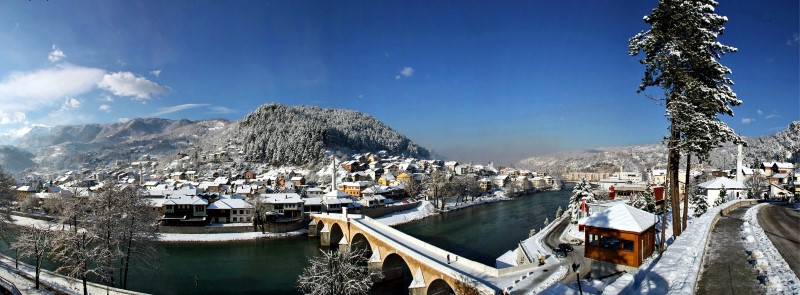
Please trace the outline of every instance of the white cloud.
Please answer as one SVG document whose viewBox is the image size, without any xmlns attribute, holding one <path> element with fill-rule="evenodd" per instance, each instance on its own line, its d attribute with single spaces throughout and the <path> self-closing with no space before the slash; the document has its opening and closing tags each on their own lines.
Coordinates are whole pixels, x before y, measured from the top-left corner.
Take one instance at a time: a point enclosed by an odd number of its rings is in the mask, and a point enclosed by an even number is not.
<svg viewBox="0 0 800 295">
<path fill-rule="evenodd" d="M 108 113 L 110 113 L 112 111 L 112 107 L 108 105 L 104 104 L 103 104 L 98 107 L 98 110 L 104 111 Z"/>
<path fill-rule="evenodd" d="M 771 115 L 768 115 L 764 118 L 768 119 L 771 119 L 779 117 L 778 115 L 774 114 L 769 114 Z"/>
<path fill-rule="evenodd" d="M 48 55 L 48 60 L 51 62 L 57 62 L 66 57 L 66 56 L 63 51 L 58 48 L 56 44 L 52 45 L 52 50 Z"/>
<path fill-rule="evenodd" d="M 151 115 L 154 116 L 159 116 L 163 115 L 177 112 L 189 109 L 207 106 L 210 104 L 181 104 L 183 105 L 178 105 L 174 106 L 159 108 L 159 111 Z"/>
<path fill-rule="evenodd" d="M 17 129 L 13 129 L 11 130 L 13 135 L 17 137 L 21 137 L 23 136 L 32 130 L 32 127 L 28 126 L 24 126 L 22 127 Z"/>
<path fill-rule="evenodd" d="M 743 124 L 749 124 L 755 121 L 755 119 L 753 118 L 742 118 L 741 121 Z"/>
<path fill-rule="evenodd" d="M 161 72 L 161 70 L 159 69 L 151 71 L 150 72 L 151 74 L 157 77 L 159 77 L 159 76 Z"/>
<path fill-rule="evenodd" d="M 130 121 L 131 119 L 126 117 L 122 117 L 115 120 L 119 123 L 124 123 Z"/>
<path fill-rule="evenodd" d="M 763 115 L 764 113 L 762 110 L 758 109 L 757 112 L 758 115 Z"/>
<path fill-rule="evenodd" d="M 81 104 L 80 100 L 77 99 L 73 97 L 67 97 L 62 107 L 63 110 L 69 110 L 79 108 Z"/>
<path fill-rule="evenodd" d="M 211 110 L 208 112 L 211 114 L 230 114 L 234 112 L 235 112 L 235 110 L 222 106 L 212 106 L 207 109 Z"/>
<path fill-rule="evenodd" d="M 0 105 L 7 111 L 26 111 L 35 110 L 48 105 L 56 105 L 66 97 L 79 95 L 92 91 L 106 72 L 102 69 L 82 67 L 66 64 L 30 72 L 16 72 L 9 75 L 0 82 Z"/>
<path fill-rule="evenodd" d="M 108 95 L 104 95 L 98 99 L 99 101 L 108 102 L 114 102 L 114 98 Z"/>
<path fill-rule="evenodd" d="M 22 112 L 16 112 L 6 113 L 2 111 L 0 111 L 0 125 L 4 125 L 21 123 L 26 121 L 26 114 Z"/>
<path fill-rule="evenodd" d="M 404 77 L 410 77 L 413 75 L 414 71 L 414 69 L 410 67 L 404 67 L 400 72 L 398 76 L 396 76 L 396 80 L 397 79 Z"/>
<path fill-rule="evenodd" d="M 167 93 L 170 89 L 167 87 L 162 86 L 143 77 L 137 76 L 130 72 L 117 72 L 104 75 L 102 79 L 96 86 L 109 91 L 115 95 L 120 96 L 128 96 L 135 100 L 143 101 L 150 100 L 153 96 Z"/>
</svg>

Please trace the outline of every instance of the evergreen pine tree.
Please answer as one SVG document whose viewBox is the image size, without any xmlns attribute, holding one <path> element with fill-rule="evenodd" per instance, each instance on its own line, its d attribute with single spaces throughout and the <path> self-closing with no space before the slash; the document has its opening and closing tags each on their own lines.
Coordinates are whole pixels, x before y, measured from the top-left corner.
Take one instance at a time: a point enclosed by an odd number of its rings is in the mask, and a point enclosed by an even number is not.
<svg viewBox="0 0 800 295">
<path fill-rule="evenodd" d="M 714 207 L 719 206 L 727 202 L 727 191 L 723 185 L 719 193 L 719 194 L 718 198 L 715 200 Z"/>
<path fill-rule="evenodd" d="M 708 209 L 708 202 L 705 194 L 699 191 L 699 187 L 698 189 L 693 190 L 691 196 L 691 205 L 694 210 L 693 217 L 698 217 L 705 213 Z"/>
<path fill-rule="evenodd" d="M 731 106 L 739 106 L 741 102 L 729 86 L 734 83 L 728 76 L 732 71 L 717 61 L 727 52 L 736 52 L 736 48 L 722 44 L 715 39 L 724 32 L 724 25 L 728 18 L 714 13 L 717 2 L 712 0 L 685 1 L 669 0 L 660 0 L 658 5 L 650 15 L 644 17 L 644 21 L 652 26 L 649 30 L 640 33 L 629 39 L 629 54 L 634 56 L 642 52 L 645 56 L 640 62 L 646 66 L 645 74 L 637 92 L 643 92 L 647 87 L 655 86 L 663 88 L 665 95 L 666 114 L 670 121 L 668 145 L 668 180 L 671 204 L 673 209 L 673 220 L 678 220 L 680 216 L 678 204 L 678 167 L 681 151 L 694 153 L 702 160 L 707 156 L 711 149 L 726 141 L 741 141 L 729 126 L 717 118 L 718 113 L 733 116 Z M 681 231 L 680 226 L 673 226 L 673 235 L 678 236 Z"/>
</svg>

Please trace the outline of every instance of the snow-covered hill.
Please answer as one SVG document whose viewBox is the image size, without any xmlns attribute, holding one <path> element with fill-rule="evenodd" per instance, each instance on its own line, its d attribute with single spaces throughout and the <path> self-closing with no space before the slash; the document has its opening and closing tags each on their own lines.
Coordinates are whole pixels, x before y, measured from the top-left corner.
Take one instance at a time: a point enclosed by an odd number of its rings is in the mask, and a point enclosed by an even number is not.
<svg viewBox="0 0 800 295">
<path fill-rule="evenodd" d="M 518 166 L 531 170 L 548 172 L 558 175 L 563 175 L 569 172 L 609 172 L 618 171 L 622 166 L 625 170 L 644 171 L 654 168 L 662 168 L 666 166 L 667 156 L 665 144 L 653 144 L 618 147 L 607 147 L 588 150 L 561 152 L 529 158 L 521 161 Z M 754 138 L 744 138 L 748 145 L 744 149 L 744 162 L 746 166 L 754 166 L 758 163 L 768 161 L 780 161 L 796 163 L 800 162 L 800 121 L 794 121 L 786 129 L 775 134 Z M 712 151 L 707 161 L 701 163 L 703 167 L 731 169 L 735 164 L 737 147 L 731 144 L 727 144 Z"/>
<path fill-rule="evenodd" d="M 260 163 L 280 165 L 302 165 L 321 162 L 325 149 L 342 154 L 385 150 L 391 154 L 423 158 L 429 158 L 430 152 L 373 117 L 356 111 L 305 106 L 286 106 L 278 104 L 266 104 L 239 121 L 232 122 L 220 119 L 195 121 L 152 118 L 138 118 L 123 123 L 75 125 L 50 127 L 37 127 L 15 143 L 22 149 L 0 150 L 0 159 L 32 159 L 40 172 L 87 169 L 112 165 L 118 161 L 131 162 L 145 154 L 166 161 L 177 159 L 178 153 L 189 155 L 225 151 L 233 157 Z M 13 162 L 8 165 L 15 172 L 32 168 L 31 163 Z M 33 155 L 19 157 L 10 151 L 30 151 Z"/>
</svg>

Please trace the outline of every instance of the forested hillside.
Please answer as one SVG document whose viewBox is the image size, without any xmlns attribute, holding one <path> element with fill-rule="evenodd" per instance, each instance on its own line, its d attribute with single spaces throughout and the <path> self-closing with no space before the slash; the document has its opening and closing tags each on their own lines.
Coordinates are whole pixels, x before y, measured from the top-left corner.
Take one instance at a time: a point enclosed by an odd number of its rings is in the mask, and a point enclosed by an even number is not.
<svg viewBox="0 0 800 295">
<path fill-rule="evenodd" d="M 409 139 L 371 116 L 351 110 L 331 109 L 309 106 L 288 106 L 276 104 L 265 104 L 240 121 L 214 120 L 191 121 L 154 118 L 138 118 L 122 123 L 77 125 L 35 128 L 17 142 L 17 148 L 0 149 L 0 164 L 5 164 L 8 170 L 18 172 L 35 167 L 42 171 L 54 171 L 101 167 L 112 165 L 118 161 L 131 162 L 146 154 L 167 161 L 175 159 L 179 153 L 210 153 L 225 151 L 235 159 L 275 165 L 302 165 L 319 163 L 327 151 L 342 154 L 386 150 L 390 154 L 426 158 L 431 154 L 428 150 L 418 146 Z"/>
<path fill-rule="evenodd" d="M 373 152 L 385 149 L 390 154 L 424 158 L 428 158 L 430 154 L 428 150 L 419 146 L 403 135 L 371 116 L 351 110 L 320 108 L 316 106 L 288 106 L 277 104 L 265 104 L 239 122 L 230 127 L 230 141 L 241 146 L 247 160 L 272 164 L 302 164 L 319 162 L 324 155 L 325 150 L 344 153 L 359 152 Z"/>
</svg>

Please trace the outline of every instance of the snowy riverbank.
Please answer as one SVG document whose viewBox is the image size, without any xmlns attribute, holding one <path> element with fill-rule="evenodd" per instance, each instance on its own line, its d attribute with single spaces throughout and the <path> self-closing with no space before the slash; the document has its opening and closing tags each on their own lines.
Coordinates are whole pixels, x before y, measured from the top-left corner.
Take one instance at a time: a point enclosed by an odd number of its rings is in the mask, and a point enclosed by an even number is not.
<svg viewBox="0 0 800 295">
<path fill-rule="evenodd" d="M 445 210 L 437 210 L 430 201 L 420 201 L 418 206 L 413 209 L 398 212 L 375 219 L 380 222 L 390 226 L 394 226 L 422 219 L 442 212 L 446 212 L 465 208 L 478 205 L 502 201 L 511 200 L 501 192 L 497 192 L 491 196 L 487 196 L 476 198 L 468 202 L 460 202 L 457 204 L 453 201 L 445 203 Z M 266 233 L 256 232 L 234 233 L 216 233 L 194 234 L 164 233 L 160 234 L 160 241 L 167 242 L 215 242 L 238 241 L 262 239 L 275 239 L 295 237 L 307 234 L 307 229 L 301 229 L 284 233 Z M 50 225 L 54 227 L 59 226 L 57 223 L 25 217 L 19 216 L 13 216 L 14 224 L 27 226 L 36 225 L 41 227 Z"/>
</svg>

